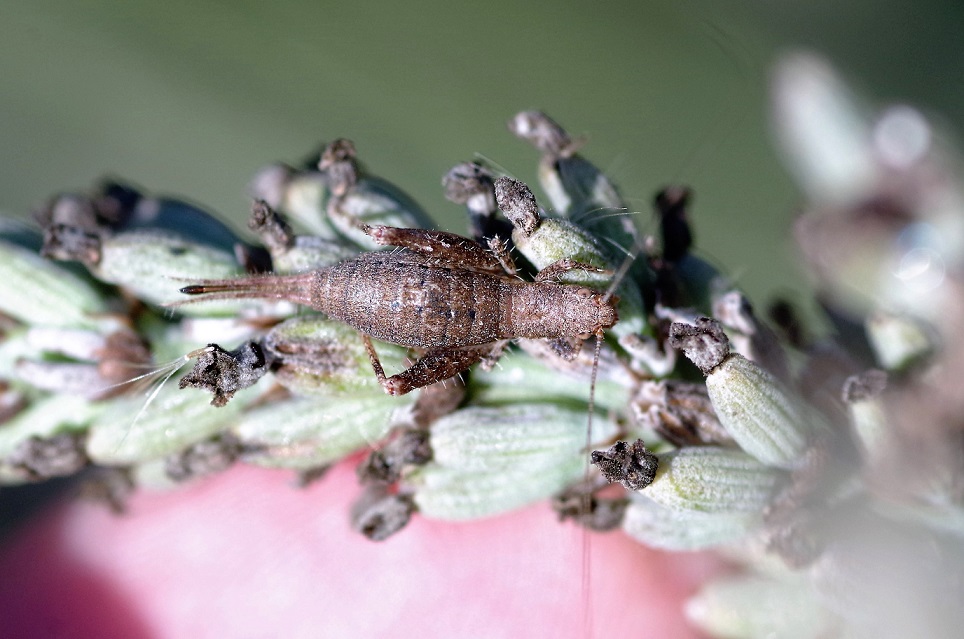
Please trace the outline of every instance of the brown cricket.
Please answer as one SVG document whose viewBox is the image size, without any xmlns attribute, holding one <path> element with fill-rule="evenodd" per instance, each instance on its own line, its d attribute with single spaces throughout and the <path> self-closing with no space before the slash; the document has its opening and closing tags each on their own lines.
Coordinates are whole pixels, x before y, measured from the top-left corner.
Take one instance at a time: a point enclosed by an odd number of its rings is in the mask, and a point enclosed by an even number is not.
<svg viewBox="0 0 964 639">
<path fill-rule="evenodd" d="M 376 377 L 388 394 L 399 395 L 456 376 L 481 360 L 494 361 L 509 339 L 524 338 L 559 340 L 584 340 L 593 335 L 601 339 L 603 331 L 617 322 L 616 297 L 578 285 L 561 284 L 548 280 L 571 269 L 600 270 L 592 266 L 565 259 L 545 267 L 531 283 L 518 278 L 510 257 L 493 242 L 488 249 L 467 238 L 446 232 L 378 226 L 362 227 L 378 244 L 401 247 L 406 251 L 367 252 L 334 265 L 303 273 L 205 281 L 182 288 L 180 292 L 191 295 L 203 294 L 209 299 L 258 298 L 282 299 L 308 306 L 355 328 L 362 334 Z M 424 351 L 418 362 L 399 374 L 386 376 L 371 343 L 372 338 Z"/>
</svg>

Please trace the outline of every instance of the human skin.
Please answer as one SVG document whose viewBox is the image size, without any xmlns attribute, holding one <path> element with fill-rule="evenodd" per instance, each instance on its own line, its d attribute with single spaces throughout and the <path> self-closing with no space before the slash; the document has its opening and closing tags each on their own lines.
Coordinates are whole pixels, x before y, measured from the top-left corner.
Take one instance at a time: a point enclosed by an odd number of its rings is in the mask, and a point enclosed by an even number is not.
<svg viewBox="0 0 964 639">
<path fill-rule="evenodd" d="M 684 620 L 681 604 L 718 565 L 708 555 L 663 553 L 647 549 L 619 532 L 587 535 L 572 525 L 559 523 L 546 504 L 482 521 L 457 523 L 416 519 L 386 542 L 375 543 L 350 530 L 348 510 L 359 489 L 350 466 L 343 463 L 306 489 L 291 488 L 282 472 L 238 466 L 228 472 L 164 493 L 138 491 L 124 516 L 115 516 L 102 506 L 87 502 L 66 502 L 26 523 L 0 551 L 0 619 L 5 637 L 124 637 L 131 639 L 162 637 L 526 637 L 697 637 Z M 587 586 L 583 559 L 588 541 L 589 567 Z"/>
</svg>

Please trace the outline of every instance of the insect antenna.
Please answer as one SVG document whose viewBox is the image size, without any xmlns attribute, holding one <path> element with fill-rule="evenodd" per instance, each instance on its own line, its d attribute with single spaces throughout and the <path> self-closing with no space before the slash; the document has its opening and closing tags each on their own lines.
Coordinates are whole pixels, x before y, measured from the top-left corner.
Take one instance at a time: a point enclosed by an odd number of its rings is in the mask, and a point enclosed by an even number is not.
<svg viewBox="0 0 964 639">
<path fill-rule="evenodd" d="M 490 167 L 496 170 L 499 176 L 507 176 L 516 179 L 514 174 L 505 166 L 495 161 L 491 158 L 480 152 L 476 152 L 472 154 L 474 158 L 480 160 Z"/>
</svg>

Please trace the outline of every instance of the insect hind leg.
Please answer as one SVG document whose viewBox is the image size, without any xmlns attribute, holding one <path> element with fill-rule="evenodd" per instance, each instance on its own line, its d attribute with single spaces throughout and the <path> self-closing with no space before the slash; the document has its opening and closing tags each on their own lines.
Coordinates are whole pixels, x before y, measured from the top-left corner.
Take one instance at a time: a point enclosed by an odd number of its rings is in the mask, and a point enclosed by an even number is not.
<svg viewBox="0 0 964 639">
<path fill-rule="evenodd" d="M 490 353 L 491 348 L 455 349 L 429 352 L 423 356 L 410 367 L 401 373 L 390 376 L 386 376 L 370 339 L 367 335 L 361 335 L 377 379 L 389 395 L 403 395 L 415 390 L 456 376 L 484 358 Z"/>
<path fill-rule="evenodd" d="M 407 229 L 384 226 L 374 226 L 364 225 L 363 229 L 377 244 L 402 247 L 432 259 L 437 259 L 440 264 L 452 264 L 461 268 L 502 275 L 505 271 L 499 259 L 491 252 L 473 240 L 451 233 L 422 229 Z"/>
</svg>

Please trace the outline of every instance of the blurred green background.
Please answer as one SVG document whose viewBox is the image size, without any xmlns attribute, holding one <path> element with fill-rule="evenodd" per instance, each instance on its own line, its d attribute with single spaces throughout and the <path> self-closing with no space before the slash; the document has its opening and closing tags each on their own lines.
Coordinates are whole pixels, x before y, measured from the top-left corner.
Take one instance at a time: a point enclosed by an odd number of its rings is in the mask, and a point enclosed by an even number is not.
<svg viewBox="0 0 964 639">
<path fill-rule="evenodd" d="M 0 28 L 0 212 L 21 215 L 53 192 L 85 188 L 103 174 L 120 175 L 155 193 L 182 195 L 211 207 L 240 226 L 248 211 L 246 184 L 257 167 L 276 160 L 298 161 L 326 139 L 351 137 L 369 168 L 409 191 L 450 230 L 464 230 L 460 209 L 442 199 L 439 179 L 452 164 L 482 154 L 522 180 L 534 180 L 536 152 L 507 133 L 504 121 L 519 109 L 542 108 L 575 134 L 589 135 L 585 155 L 609 171 L 645 224 L 651 227 L 650 200 L 656 189 L 670 181 L 691 184 L 697 193 L 693 214 L 701 252 L 725 265 L 759 302 L 803 282 L 788 254 L 787 228 L 799 199 L 769 145 L 766 112 L 766 73 L 777 51 L 802 44 L 823 52 L 878 98 L 904 100 L 944 113 L 959 130 L 964 112 L 963 10 L 953 2 L 741 3 L 695 0 L 611 3 L 495 2 L 467 4 L 437 2 L 376 3 L 168 1 L 164 3 L 48 1 L 4 2 Z"/>
</svg>

